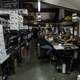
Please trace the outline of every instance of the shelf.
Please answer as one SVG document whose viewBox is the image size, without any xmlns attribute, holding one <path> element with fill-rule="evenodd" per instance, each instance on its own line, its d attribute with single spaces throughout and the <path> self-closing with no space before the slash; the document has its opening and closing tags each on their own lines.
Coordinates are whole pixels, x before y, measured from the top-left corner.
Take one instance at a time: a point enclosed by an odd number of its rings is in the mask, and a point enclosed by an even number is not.
<svg viewBox="0 0 80 80">
<path fill-rule="evenodd" d="M 63 22 L 61 22 L 60 25 L 63 26 L 73 26 L 73 22 L 69 22 L 65 21 Z"/>
</svg>

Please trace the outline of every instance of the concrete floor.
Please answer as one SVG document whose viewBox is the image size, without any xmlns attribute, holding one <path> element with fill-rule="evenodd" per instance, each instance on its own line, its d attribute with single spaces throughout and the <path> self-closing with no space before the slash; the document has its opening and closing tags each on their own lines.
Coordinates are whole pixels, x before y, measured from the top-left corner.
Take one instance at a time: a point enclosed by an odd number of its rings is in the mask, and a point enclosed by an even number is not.
<svg viewBox="0 0 80 80">
<path fill-rule="evenodd" d="M 31 57 L 30 55 L 31 58 L 30 63 L 26 63 L 26 59 L 25 58 L 25 63 L 21 64 L 23 65 L 18 66 L 18 68 L 15 75 L 11 76 L 11 80 L 78 80 L 76 78 L 77 72 L 73 72 L 69 74 L 64 74 L 57 72 L 54 66 L 54 64 L 46 63 L 40 63 L 40 62 L 36 57 L 35 53 L 34 54 L 33 53 Z M 34 48 L 32 51 L 33 52 L 35 52 L 35 50 Z"/>
<path fill-rule="evenodd" d="M 66 74 L 58 73 L 55 69 L 54 65 L 48 63 L 44 64 L 40 64 L 36 63 L 38 64 L 34 64 L 30 63 L 32 64 L 26 64 L 25 66 L 23 65 L 19 67 L 18 68 L 18 69 L 15 75 L 13 75 L 11 80 L 76 80 L 76 74 L 78 73 L 72 72 L 74 73 Z"/>
</svg>

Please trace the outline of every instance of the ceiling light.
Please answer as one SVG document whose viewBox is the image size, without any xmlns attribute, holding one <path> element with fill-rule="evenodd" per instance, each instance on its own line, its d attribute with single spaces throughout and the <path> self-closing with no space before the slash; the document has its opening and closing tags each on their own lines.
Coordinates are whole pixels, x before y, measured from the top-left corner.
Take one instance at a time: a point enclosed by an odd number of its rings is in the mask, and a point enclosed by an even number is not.
<svg viewBox="0 0 80 80">
<path fill-rule="evenodd" d="M 38 0 L 38 12 L 40 12 L 41 8 L 41 4 L 40 0 Z"/>
</svg>

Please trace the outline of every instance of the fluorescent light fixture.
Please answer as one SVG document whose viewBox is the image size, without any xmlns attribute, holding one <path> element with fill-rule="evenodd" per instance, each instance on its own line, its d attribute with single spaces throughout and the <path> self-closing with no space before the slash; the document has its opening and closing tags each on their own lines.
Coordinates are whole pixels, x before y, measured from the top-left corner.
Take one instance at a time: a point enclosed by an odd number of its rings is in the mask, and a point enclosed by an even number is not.
<svg viewBox="0 0 80 80">
<path fill-rule="evenodd" d="M 38 0 L 38 12 L 40 12 L 41 8 L 41 4 L 40 0 Z"/>
</svg>

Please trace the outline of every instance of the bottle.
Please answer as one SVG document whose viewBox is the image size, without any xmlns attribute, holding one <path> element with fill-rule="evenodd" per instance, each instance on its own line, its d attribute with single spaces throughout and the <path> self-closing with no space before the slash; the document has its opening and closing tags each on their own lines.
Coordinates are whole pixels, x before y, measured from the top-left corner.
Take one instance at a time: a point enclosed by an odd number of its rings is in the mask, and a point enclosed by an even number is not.
<svg viewBox="0 0 80 80">
<path fill-rule="evenodd" d="M 80 73 L 77 77 L 77 80 L 80 80 Z"/>
<path fill-rule="evenodd" d="M 66 64 L 62 64 L 62 73 L 66 73 Z"/>
</svg>

